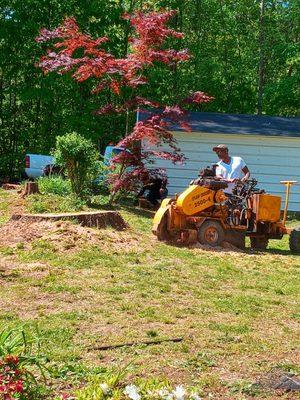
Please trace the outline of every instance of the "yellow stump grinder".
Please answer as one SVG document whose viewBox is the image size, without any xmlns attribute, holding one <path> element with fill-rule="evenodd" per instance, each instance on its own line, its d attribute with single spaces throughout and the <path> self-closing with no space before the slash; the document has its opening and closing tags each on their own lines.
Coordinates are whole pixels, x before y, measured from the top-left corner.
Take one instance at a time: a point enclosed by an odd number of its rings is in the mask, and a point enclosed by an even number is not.
<svg viewBox="0 0 300 400">
<path fill-rule="evenodd" d="M 245 249 L 245 236 L 250 237 L 252 249 L 266 250 L 269 239 L 281 239 L 285 234 L 289 234 L 289 243 L 291 251 L 300 254 L 300 228 L 290 229 L 286 228 L 286 222 L 290 188 L 295 181 L 283 181 L 287 188 L 286 193 L 285 209 L 281 214 L 281 197 L 266 193 L 256 187 L 257 181 L 253 179 L 243 182 L 237 182 L 231 194 L 224 193 L 228 183 L 215 177 L 215 167 L 208 167 L 201 171 L 198 178 L 191 182 L 190 186 L 182 193 L 172 198 L 164 199 L 154 218 L 152 230 L 159 240 L 169 242 L 187 244 L 198 242 L 205 245 L 218 246 L 225 241 L 237 247 Z"/>
</svg>

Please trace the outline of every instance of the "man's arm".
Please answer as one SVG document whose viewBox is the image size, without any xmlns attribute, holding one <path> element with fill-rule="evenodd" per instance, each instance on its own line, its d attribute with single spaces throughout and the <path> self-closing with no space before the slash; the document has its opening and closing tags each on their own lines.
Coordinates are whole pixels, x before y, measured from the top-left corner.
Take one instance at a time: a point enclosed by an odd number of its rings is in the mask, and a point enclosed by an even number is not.
<svg viewBox="0 0 300 400">
<path fill-rule="evenodd" d="M 241 180 L 243 182 L 247 181 L 250 177 L 250 171 L 246 165 L 243 169 L 242 167 L 242 170 L 245 175 Z"/>
</svg>

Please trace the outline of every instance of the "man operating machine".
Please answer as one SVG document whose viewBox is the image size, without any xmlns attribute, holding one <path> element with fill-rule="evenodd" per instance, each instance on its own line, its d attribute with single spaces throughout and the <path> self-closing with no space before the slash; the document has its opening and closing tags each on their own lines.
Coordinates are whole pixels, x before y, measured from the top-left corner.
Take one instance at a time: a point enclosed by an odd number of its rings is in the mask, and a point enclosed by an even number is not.
<svg viewBox="0 0 300 400">
<path fill-rule="evenodd" d="M 198 178 L 192 181 L 189 187 L 180 194 L 162 201 L 161 205 L 154 217 L 152 231 L 159 240 L 181 244 L 189 244 L 197 241 L 203 244 L 214 246 L 222 245 L 222 242 L 228 242 L 240 248 L 245 248 L 245 236 L 250 237 L 251 247 L 255 249 L 267 249 L 269 239 L 282 239 L 284 234 L 289 234 L 289 242 L 291 251 L 300 253 L 300 228 L 290 229 L 285 225 L 286 221 L 290 188 L 295 181 L 283 181 L 287 188 L 285 206 L 281 214 L 281 197 L 267 193 L 262 189 L 256 187 L 257 183 L 256 179 L 249 179 L 250 172 L 245 163 L 240 157 L 230 157 L 226 145 L 220 145 L 213 148 L 221 160 L 211 168 L 207 167 L 200 171 Z"/>
</svg>

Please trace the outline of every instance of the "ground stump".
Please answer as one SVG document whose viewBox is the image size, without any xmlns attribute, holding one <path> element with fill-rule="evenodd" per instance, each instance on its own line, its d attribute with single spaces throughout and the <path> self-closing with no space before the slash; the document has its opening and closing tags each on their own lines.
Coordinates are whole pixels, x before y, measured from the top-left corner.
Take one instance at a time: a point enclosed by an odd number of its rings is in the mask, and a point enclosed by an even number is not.
<svg viewBox="0 0 300 400">
<path fill-rule="evenodd" d="M 83 226 L 92 227 L 102 228 L 111 227 L 117 230 L 125 230 L 128 226 L 124 220 L 119 212 L 115 211 L 98 211 L 96 212 L 85 212 L 71 213 L 49 214 L 15 214 L 11 216 L 11 221 L 16 220 L 31 221 L 33 222 L 46 220 L 50 221 L 67 220 L 75 220 Z"/>
<path fill-rule="evenodd" d="M 37 182 L 26 182 L 25 185 L 23 192 L 21 194 L 22 197 L 24 197 L 28 195 L 39 193 L 39 189 L 38 184 Z"/>
</svg>

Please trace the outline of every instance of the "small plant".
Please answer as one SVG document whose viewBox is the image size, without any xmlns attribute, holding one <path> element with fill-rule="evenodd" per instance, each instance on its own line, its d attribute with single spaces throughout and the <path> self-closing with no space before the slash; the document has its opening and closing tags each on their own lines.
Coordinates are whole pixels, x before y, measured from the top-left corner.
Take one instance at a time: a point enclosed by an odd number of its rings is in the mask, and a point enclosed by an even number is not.
<svg viewBox="0 0 300 400">
<path fill-rule="evenodd" d="M 126 374 L 127 368 L 125 368 L 116 372 L 110 371 L 91 376 L 88 380 L 87 384 L 82 388 L 74 392 L 73 395 L 65 394 L 56 400 L 70 399 L 79 400 L 102 400 L 106 399 L 117 400 L 121 399 L 126 400 L 201 400 L 197 390 L 193 388 L 186 388 L 180 384 L 174 388 L 173 388 L 167 380 L 159 380 L 155 378 L 144 380 L 146 379 L 140 379 L 133 383 L 130 382 L 125 385 L 124 380 Z"/>
<path fill-rule="evenodd" d="M 154 330 L 148 330 L 146 333 L 148 337 L 152 337 L 153 338 L 158 336 L 158 332 Z"/>
<path fill-rule="evenodd" d="M 45 378 L 43 365 L 40 357 L 32 354 L 32 341 L 31 343 L 27 341 L 24 331 L 4 330 L 0 334 L 0 398 L 4 400 L 11 400 L 15 399 L 24 400 L 37 399 L 41 388 L 31 370 L 34 369 L 38 369 L 43 377 Z"/>
<path fill-rule="evenodd" d="M 260 389 L 259 385 L 243 380 L 238 380 L 228 385 L 229 388 L 232 393 L 237 393 L 254 397 L 258 396 L 260 393 Z"/>
<path fill-rule="evenodd" d="M 39 188 L 41 193 L 46 194 L 56 194 L 61 196 L 65 196 L 70 194 L 72 191 L 71 183 L 70 180 L 66 179 L 59 175 L 53 175 L 49 176 L 45 176 L 38 178 L 38 182 Z"/>
<path fill-rule="evenodd" d="M 122 385 L 118 381 L 113 383 L 102 381 L 98 377 L 91 380 L 86 387 L 75 393 L 74 397 L 69 397 L 70 399 L 81 400 L 93 400 L 112 399 L 117 400 L 121 399 L 134 400 L 143 400 L 141 399 L 150 400 L 201 400 L 201 399 L 196 390 L 188 390 L 181 385 L 177 386 L 173 389 L 168 382 L 160 382 L 154 379 L 153 380 L 141 381 L 135 385 L 135 384 Z"/>
<path fill-rule="evenodd" d="M 57 138 L 56 147 L 54 154 L 57 164 L 58 164 L 66 169 L 69 180 L 70 179 L 72 190 L 76 195 L 82 198 L 86 196 L 88 188 L 99 172 L 99 164 L 97 151 L 93 146 L 92 142 L 86 139 L 77 133 L 73 132 Z"/>
<path fill-rule="evenodd" d="M 94 375 L 90 377 L 87 384 L 84 388 L 80 389 L 74 393 L 74 398 L 77 400 L 101 400 L 107 398 L 119 398 L 122 393 L 122 386 L 120 382 L 124 377 L 126 373 L 126 368 L 125 368 L 116 372 L 110 371 L 103 374 L 98 375 Z"/>
<path fill-rule="evenodd" d="M 26 384 L 27 372 L 25 368 L 20 367 L 20 361 L 17 356 L 13 356 L 7 355 L 4 359 L 0 360 L 0 392 L 1 398 L 6 400 L 15 399 L 26 399 L 26 393 L 28 385 Z"/>
</svg>

